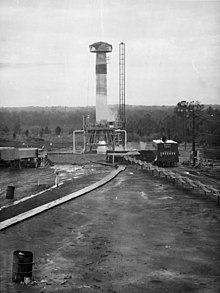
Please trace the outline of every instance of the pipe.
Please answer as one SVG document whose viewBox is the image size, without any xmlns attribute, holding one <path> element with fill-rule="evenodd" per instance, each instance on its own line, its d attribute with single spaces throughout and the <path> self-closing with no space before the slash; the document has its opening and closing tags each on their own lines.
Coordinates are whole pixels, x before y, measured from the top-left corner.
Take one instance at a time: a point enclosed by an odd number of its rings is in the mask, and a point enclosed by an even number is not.
<svg viewBox="0 0 220 293">
<path fill-rule="evenodd" d="M 84 130 L 74 130 L 73 133 L 73 153 L 76 153 L 76 144 L 75 146 L 76 141 L 75 137 L 76 133 L 84 133 L 85 134 L 85 132 Z M 86 146 L 85 143 L 86 145 L 85 140 L 85 135 L 84 136 L 84 146 L 83 150 L 84 152 Z"/>
<path fill-rule="evenodd" d="M 114 131 L 117 132 L 124 132 L 125 143 L 124 144 L 124 150 L 128 149 L 127 148 L 127 131 L 125 130 L 118 129 Z"/>
</svg>

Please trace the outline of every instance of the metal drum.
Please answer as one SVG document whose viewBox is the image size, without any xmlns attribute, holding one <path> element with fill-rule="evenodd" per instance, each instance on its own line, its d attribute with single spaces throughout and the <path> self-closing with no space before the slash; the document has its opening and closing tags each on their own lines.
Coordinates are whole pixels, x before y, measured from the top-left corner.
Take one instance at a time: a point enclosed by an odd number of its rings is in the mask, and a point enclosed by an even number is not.
<svg viewBox="0 0 220 293">
<path fill-rule="evenodd" d="M 12 277 L 12 281 L 15 282 L 24 282 L 24 278 L 30 278 L 30 281 L 32 276 L 33 258 L 33 253 L 29 251 L 22 251 L 16 250 L 18 251 L 14 251 L 13 256 L 13 260 Z"/>
<path fill-rule="evenodd" d="M 8 186 L 7 189 L 6 195 L 6 199 L 13 199 L 14 197 L 15 186 Z"/>
</svg>

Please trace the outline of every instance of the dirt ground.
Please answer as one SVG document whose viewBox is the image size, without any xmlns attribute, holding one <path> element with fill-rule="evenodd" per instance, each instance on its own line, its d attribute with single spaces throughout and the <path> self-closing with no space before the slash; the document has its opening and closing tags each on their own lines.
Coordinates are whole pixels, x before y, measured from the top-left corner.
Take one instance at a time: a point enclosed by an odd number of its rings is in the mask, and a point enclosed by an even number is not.
<svg viewBox="0 0 220 293">
<path fill-rule="evenodd" d="M 162 178 L 153 177 L 146 172 L 129 167 L 108 184 L 81 197 L 59 206 L 0 232 L 1 283 L 0 292 L 5 293 L 25 292 L 30 293 L 49 292 L 63 293 L 78 292 L 83 293 L 104 292 L 113 293 L 126 292 L 130 293 L 143 292 L 220 292 L 220 209 L 214 200 L 196 192 L 176 186 Z M 36 282 L 31 285 L 24 285 L 11 282 L 13 254 L 14 250 L 25 250 L 32 251 L 34 255 L 33 278 Z M 106 172 L 112 170 L 107 167 L 101 166 L 105 172 L 97 172 L 95 179 L 98 180 L 105 176 Z M 89 185 L 90 173 L 82 184 Z M 72 192 L 71 183 L 65 192 Z"/>
<path fill-rule="evenodd" d="M 87 176 L 99 176 L 93 180 L 99 180 L 100 176 L 98 175 L 104 176 L 104 174 L 109 172 L 108 168 L 98 164 L 94 163 L 98 160 L 104 160 L 105 156 L 99 155 L 97 160 L 97 155 L 91 155 L 87 156 L 83 154 L 81 155 L 74 155 L 69 153 L 61 154 L 63 153 L 53 154 L 53 153 L 48 156 L 55 164 L 55 165 L 51 167 L 49 166 L 37 168 L 24 168 L 20 169 L 0 168 L 0 207 L 11 204 L 13 201 L 6 199 L 7 187 L 11 185 L 15 187 L 14 200 L 18 200 L 33 194 L 36 194 L 42 191 L 47 189 L 55 184 L 55 170 L 59 170 L 59 177 L 61 182 L 65 182 L 71 179 L 75 181 L 77 185 L 85 185 Z"/>
</svg>

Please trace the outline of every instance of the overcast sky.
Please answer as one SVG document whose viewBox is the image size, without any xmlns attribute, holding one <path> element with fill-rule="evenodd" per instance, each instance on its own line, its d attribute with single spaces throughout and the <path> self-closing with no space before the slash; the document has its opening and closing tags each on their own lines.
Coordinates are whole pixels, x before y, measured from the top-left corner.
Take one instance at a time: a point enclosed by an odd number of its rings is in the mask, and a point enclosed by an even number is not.
<svg viewBox="0 0 220 293">
<path fill-rule="evenodd" d="M 113 51 L 109 54 L 110 60 L 108 66 L 108 104 L 118 104 L 119 96 L 119 61 L 119 43 L 124 41 L 126 48 L 126 104 L 141 105 L 175 105 L 182 100 L 198 100 L 203 103 L 220 104 L 220 1 L 188 0 L 160 0 L 16 0 L 0 0 L 0 106 L 86 106 L 95 105 L 95 54 L 89 53 L 89 45 L 98 41 L 104 41 L 113 45 Z"/>
</svg>

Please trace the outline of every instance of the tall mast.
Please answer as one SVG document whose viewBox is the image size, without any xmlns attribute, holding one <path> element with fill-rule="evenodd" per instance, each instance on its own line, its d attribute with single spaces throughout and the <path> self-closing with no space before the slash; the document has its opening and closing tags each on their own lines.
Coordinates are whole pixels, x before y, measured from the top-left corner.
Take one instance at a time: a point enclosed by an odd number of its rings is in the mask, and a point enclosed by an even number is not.
<svg viewBox="0 0 220 293">
<path fill-rule="evenodd" d="M 122 41 L 119 45 L 119 123 L 121 128 L 124 129 L 125 129 L 126 120 L 125 117 L 125 45 Z"/>
</svg>

